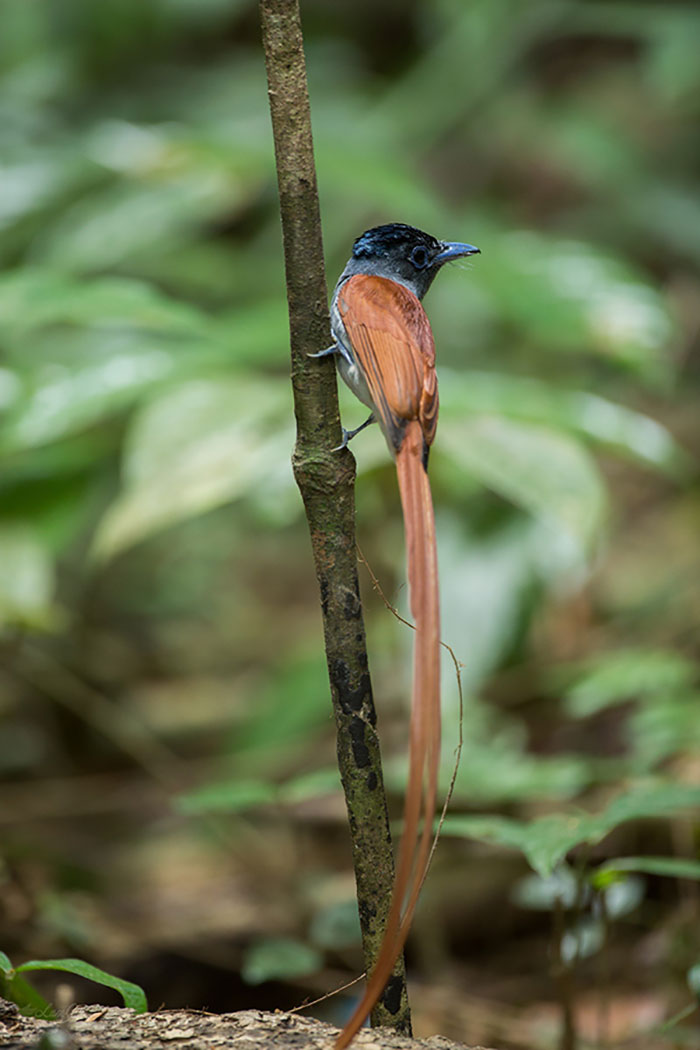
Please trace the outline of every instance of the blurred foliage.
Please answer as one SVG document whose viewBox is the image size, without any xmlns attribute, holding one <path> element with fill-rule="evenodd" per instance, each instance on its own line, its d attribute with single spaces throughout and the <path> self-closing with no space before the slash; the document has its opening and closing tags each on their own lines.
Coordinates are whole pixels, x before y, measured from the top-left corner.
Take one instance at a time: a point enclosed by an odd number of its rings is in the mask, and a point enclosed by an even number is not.
<svg viewBox="0 0 700 1050">
<path fill-rule="evenodd" d="M 313 572 L 289 462 L 293 433 L 276 183 L 255 4 L 247 0 L 65 0 L 59 5 L 7 0 L 0 45 L 0 768 L 6 778 L 0 940 L 15 958 L 79 953 L 127 968 L 142 956 L 216 935 L 242 948 L 217 955 L 251 980 L 308 974 L 322 957 L 357 968 L 346 912 L 350 895 Z M 700 13 L 689 3 L 576 1 L 304 1 L 303 8 L 329 284 L 335 279 L 358 232 L 377 222 L 400 220 L 481 246 L 482 256 L 444 271 L 427 299 L 438 349 L 442 415 L 431 470 L 438 519 L 444 635 L 464 664 L 465 738 L 452 829 L 492 844 L 446 838 L 440 853 L 460 876 L 438 921 L 454 931 L 485 908 L 463 886 L 505 846 L 520 846 L 543 875 L 570 852 L 646 874 L 651 882 L 697 862 L 697 831 L 682 805 L 698 779 L 699 492 L 697 483 L 700 208 L 697 195 Z M 368 430 L 357 438 L 359 542 L 391 599 L 404 600 L 401 527 L 393 473 L 380 434 Z M 401 795 L 411 638 L 366 586 L 370 650 L 391 788 Z M 698 956 L 698 939 L 676 937 L 669 919 L 663 958 L 680 983 Z M 445 787 L 457 738 L 457 690 L 445 663 Z M 517 1037 L 494 1028 L 471 1040 L 518 1046 Z M 346 422 L 361 421 L 360 406 L 340 392 Z M 333 949 L 326 927 L 343 915 Z"/>
</svg>

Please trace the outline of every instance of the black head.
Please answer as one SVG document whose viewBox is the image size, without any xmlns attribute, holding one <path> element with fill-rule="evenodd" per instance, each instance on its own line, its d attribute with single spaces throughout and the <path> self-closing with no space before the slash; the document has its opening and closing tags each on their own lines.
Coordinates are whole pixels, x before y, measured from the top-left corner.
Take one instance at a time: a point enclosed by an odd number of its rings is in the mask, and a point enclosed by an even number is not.
<svg viewBox="0 0 700 1050">
<path fill-rule="evenodd" d="M 477 253 L 480 249 L 468 244 L 453 242 L 443 242 L 416 228 L 400 223 L 392 223 L 367 230 L 354 242 L 352 256 L 345 269 L 343 278 L 359 273 L 378 275 L 397 281 L 407 286 L 420 298 L 426 293 L 438 271 L 444 263 L 457 258 Z"/>
</svg>

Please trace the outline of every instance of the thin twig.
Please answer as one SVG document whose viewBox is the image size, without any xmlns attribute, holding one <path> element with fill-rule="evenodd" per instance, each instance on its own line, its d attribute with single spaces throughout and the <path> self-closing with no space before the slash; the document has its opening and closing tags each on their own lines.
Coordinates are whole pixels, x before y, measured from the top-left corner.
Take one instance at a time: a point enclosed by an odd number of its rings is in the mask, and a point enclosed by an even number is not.
<svg viewBox="0 0 700 1050">
<path fill-rule="evenodd" d="M 305 1002 L 294 1008 L 286 1010 L 289 1013 L 296 1013 L 316 1005 L 332 998 L 359 983 L 362 979 L 366 977 L 366 973 L 364 971 L 362 974 L 338 987 L 318 998 L 311 1001 Z"/>
</svg>

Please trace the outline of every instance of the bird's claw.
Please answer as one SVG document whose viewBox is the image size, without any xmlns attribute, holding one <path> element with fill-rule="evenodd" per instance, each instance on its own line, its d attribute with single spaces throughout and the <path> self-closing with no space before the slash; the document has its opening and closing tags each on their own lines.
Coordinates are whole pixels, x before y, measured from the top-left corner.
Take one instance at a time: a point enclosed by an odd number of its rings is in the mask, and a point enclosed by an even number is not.
<svg viewBox="0 0 700 1050">
<path fill-rule="evenodd" d="M 355 431 L 348 431 L 346 428 L 342 427 L 342 440 L 341 444 L 331 449 L 332 452 L 337 452 L 341 451 L 347 447 L 349 442 L 354 435 Z"/>
<path fill-rule="evenodd" d="M 335 452 L 340 451 L 348 446 L 349 441 L 357 435 L 361 431 L 374 422 L 374 415 L 370 413 L 370 416 L 358 427 L 352 430 L 348 430 L 342 426 L 342 433 L 343 439 L 341 444 L 330 451 Z"/>
<path fill-rule="evenodd" d="M 315 353 L 308 353 L 306 356 L 310 358 L 317 359 L 323 358 L 334 354 L 339 351 L 335 343 L 333 345 Z"/>
</svg>

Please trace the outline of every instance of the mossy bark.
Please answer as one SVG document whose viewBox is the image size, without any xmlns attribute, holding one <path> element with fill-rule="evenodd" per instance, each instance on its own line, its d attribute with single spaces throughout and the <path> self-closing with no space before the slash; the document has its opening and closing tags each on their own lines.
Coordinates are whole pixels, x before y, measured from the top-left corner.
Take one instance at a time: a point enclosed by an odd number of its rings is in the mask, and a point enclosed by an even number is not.
<svg viewBox="0 0 700 1050">
<path fill-rule="evenodd" d="M 297 0 L 260 0 L 279 190 L 290 324 L 291 367 L 297 435 L 293 458 L 294 474 L 304 502 L 319 584 L 326 654 L 337 733 L 338 760 L 349 816 L 365 962 L 368 972 L 374 966 L 387 919 L 394 876 L 393 859 L 358 580 L 354 518 L 355 460 L 349 451 L 331 452 L 341 441 L 335 370 L 331 358 L 312 360 L 308 355 L 328 347 L 331 341 L 321 231 L 302 34 Z M 400 1031 L 411 1032 L 403 961 L 401 957 L 384 994 L 371 1016 L 373 1025 L 390 1025 Z"/>
</svg>

